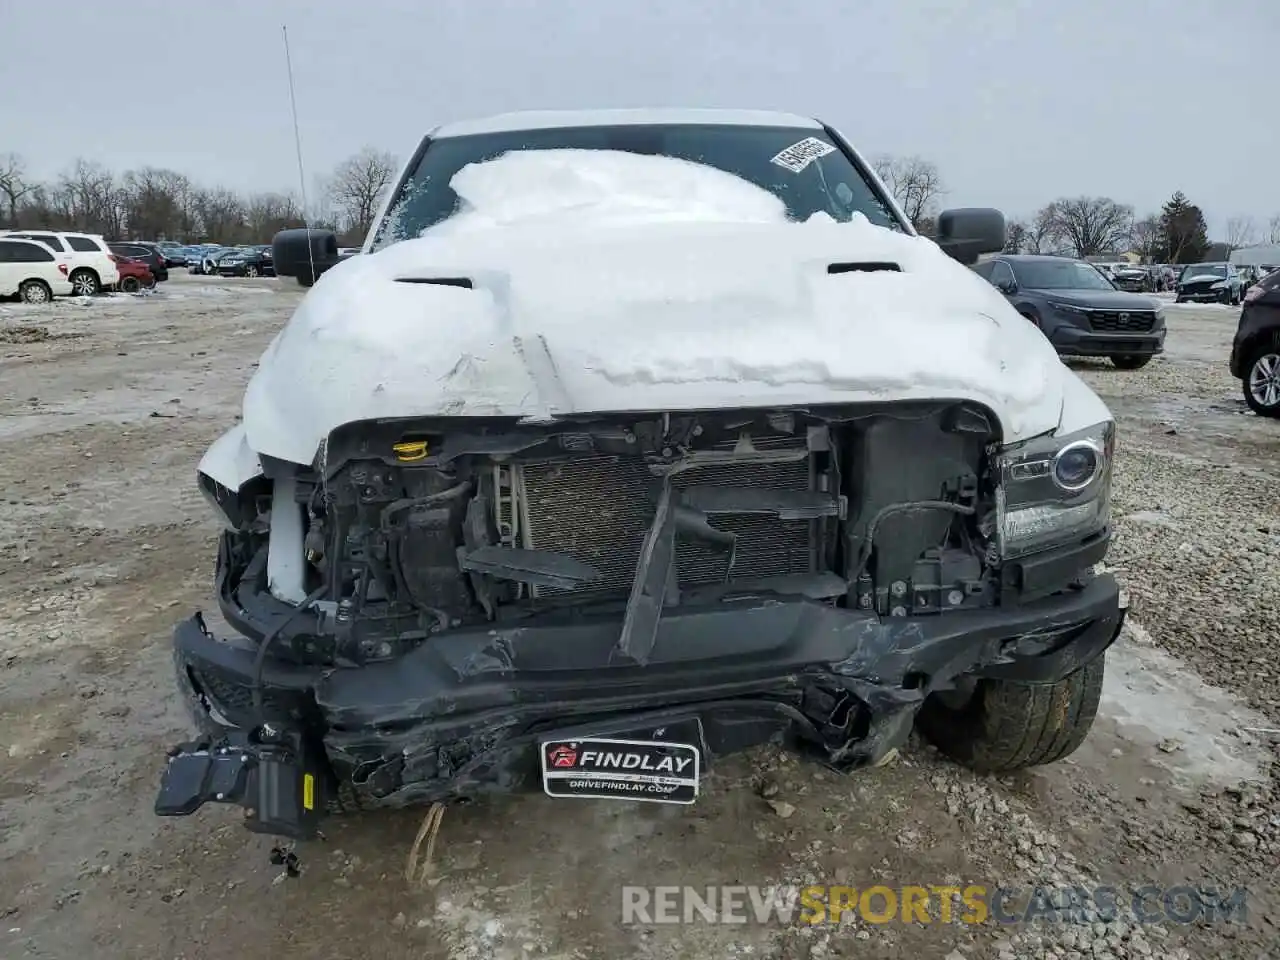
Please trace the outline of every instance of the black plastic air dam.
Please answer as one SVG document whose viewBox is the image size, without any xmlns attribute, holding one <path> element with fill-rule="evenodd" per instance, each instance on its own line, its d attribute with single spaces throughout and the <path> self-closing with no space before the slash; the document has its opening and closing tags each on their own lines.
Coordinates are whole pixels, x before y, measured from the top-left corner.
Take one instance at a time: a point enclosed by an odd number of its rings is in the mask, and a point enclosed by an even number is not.
<svg viewBox="0 0 1280 960">
<path fill-rule="evenodd" d="M 458 630 L 445 633 L 400 658 L 347 669 L 294 666 L 268 659 L 264 677 L 268 712 L 273 718 L 307 727 L 321 737 L 340 778 L 363 766 L 400 763 L 394 786 L 406 803 L 441 798 L 465 788 L 479 791 L 477 769 L 487 770 L 488 789 L 514 789 L 522 778 L 512 773 L 537 760 L 530 746 L 538 734 L 579 724 L 644 725 L 654 714 L 678 711 L 722 733 L 710 753 L 748 748 L 786 729 L 805 740 L 830 718 L 805 709 L 818 690 L 854 698 L 867 721 L 865 733 L 845 732 L 845 747 L 830 741 L 812 747 L 840 750 L 844 767 L 872 763 L 904 738 L 924 697 L 965 674 L 1053 684 L 1102 653 L 1118 634 L 1123 618 L 1115 578 L 1103 574 L 1082 588 L 1014 607 L 957 612 L 944 617 L 887 618 L 803 600 L 754 599 L 702 608 L 677 607 L 663 617 L 648 665 L 617 662 L 618 616 L 541 621 L 535 626 Z M 217 640 L 197 616 L 177 626 L 173 647 L 180 684 L 202 728 L 214 717 L 242 727 L 254 722 L 249 696 L 255 647 L 244 639 Z M 725 733 L 728 714 L 744 715 L 755 719 L 757 732 Z M 440 753 L 464 745 L 456 766 L 439 765 Z"/>
</svg>

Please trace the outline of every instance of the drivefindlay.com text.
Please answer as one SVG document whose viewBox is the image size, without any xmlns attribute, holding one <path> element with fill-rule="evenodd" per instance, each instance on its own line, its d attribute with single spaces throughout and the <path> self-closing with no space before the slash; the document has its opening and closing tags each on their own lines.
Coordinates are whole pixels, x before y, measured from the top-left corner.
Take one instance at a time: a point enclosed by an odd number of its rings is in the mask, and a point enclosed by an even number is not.
<svg viewBox="0 0 1280 960">
<path fill-rule="evenodd" d="M 1183 886 L 1095 887 L 1025 887 L 945 884 L 900 886 L 794 885 L 689 887 L 685 886 L 623 886 L 621 902 L 623 924 L 827 924 L 856 921 L 871 924 L 908 923 L 1013 924 L 1039 922 L 1061 923 L 1112 922 L 1119 919 L 1140 924 L 1247 923 L 1247 890 Z"/>
</svg>

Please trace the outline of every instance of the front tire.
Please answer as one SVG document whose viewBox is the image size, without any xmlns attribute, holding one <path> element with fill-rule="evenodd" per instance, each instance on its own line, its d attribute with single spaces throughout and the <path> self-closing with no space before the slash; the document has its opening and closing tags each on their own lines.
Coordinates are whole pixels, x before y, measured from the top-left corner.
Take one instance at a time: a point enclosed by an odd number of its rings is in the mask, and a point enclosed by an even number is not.
<svg viewBox="0 0 1280 960">
<path fill-rule="evenodd" d="M 1118 369 L 1125 370 L 1135 370 L 1140 369 L 1150 363 L 1154 356 L 1148 355 L 1144 356 L 1138 355 L 1117 355 L 1110 358 L 1112 362 Z"/>
<path fill-rule="evenodd" d="M 255 278 L 259 276 L 260 272 L 257 266 L 249 265 L 245 269 L 245 276 L 248 278 Z"/>
<path fill-rule="evenodd" d="M 140 280 L 136 277 L 132 276 L 127 276 L 120 279 L 119 288 L 121 292 L 129 294 L 134 294 L 139 292 L 141 288 Z"/>
<path fill-rule="evenodd" d="M 980 773 L 1005 773 L 1055 762 L 1073 753 L 1087 737 L 1098 710 L 1105 668 L 1105 652 L 1055 684 L 1032 684 L 1006 680 L 978 679 L 970 697 L 962 705 L 950 706 L 936 693 L 927 699 L 916 721 L 922 733 L 946 756 Z"/>
<path fill-rule="evenodd" d="M 1256 348 L 1245 362 L 1242 380 L 1244 397 L 1249 407 L 1258 415 L 1273 418 L 1280 418 L 1280 344 L 1273 343 Z"/>
<path fill-rule="evenodd" d="M 69 278 L 73 286 L 73 293 L 78 296 L 94 296 L 102 290 L 100 278 L 94 271 L 87 269 L 81 269 L 73 272 Z"/>
<path fill-rule="evenodd" d="M 42 304 L 51 303 L 53 299 L 52 289 L 43 281 L 36 279 L 32 279 L 23 282 L 20 286 L 18 291 L 22 302 L 30 304 Z"/>
</svg>

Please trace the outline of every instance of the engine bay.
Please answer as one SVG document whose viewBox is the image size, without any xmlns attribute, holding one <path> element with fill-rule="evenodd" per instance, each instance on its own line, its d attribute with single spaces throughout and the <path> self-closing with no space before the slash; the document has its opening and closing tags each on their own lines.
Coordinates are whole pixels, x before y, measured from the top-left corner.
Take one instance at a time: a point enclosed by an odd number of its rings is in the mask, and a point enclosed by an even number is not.
<svg viewBox="0 0 1280 960">
<path fill-rule="evenodd" d="M 249 507 L 242 496 L 241 524 L 223 549 L 232 581 L 295 603 L 307 594 L 319 594 L 317 640 L 292 655 L 306 661 L 363 663 L 398 656 L 440 632 L 487 623 L 625 615 L 628 630 L 653 631 L 662 609 L 764 596 L 798 598 L 890 616 L 933 614 L 992 605 L 999 594 L 998 555 L 993 542 L 994 481 L 989 466 L 999 435 L 988 413 L 975 405 L 934 402 L 861 409 L 637 415 L 532 424 L 481 420 L 364 422 L 336 430 L 311 469 L 264 462 L 268 477 Z"/>
</svg>

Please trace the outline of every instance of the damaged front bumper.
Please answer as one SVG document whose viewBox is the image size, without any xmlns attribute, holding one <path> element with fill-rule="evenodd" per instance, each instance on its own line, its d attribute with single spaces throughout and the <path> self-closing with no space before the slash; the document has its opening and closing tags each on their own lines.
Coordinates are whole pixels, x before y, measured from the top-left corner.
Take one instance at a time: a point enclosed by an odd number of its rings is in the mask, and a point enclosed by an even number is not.
<svg viewBox="0 0 1280 960">
<path fill-rule="evenodd" d="M 402 656 L 353 668 L 303 666 L 268 657 L 262 674 L 272 762 L 295 761 L 294 776 L 282 778 L 297 793 L 308 776 L 325 789 L 349 788 L 362 804 L 400 806 L 543 786 L 553 795 L 545 775 L 547 744 L 599 739 L 622 743 L 658 741 L 694 748 L 702 769 L 716 758 L 766 742 L 780 743 L 841 771 L 875 763 L 904 741 L 925 698 L 971 677 L 1054 684 L 1102 653 L 1118 635 L 1123 619 L 1115 578 L 1102 574 L 1079 586 L 1032 602 L 935 616 L 891 617 L 806 600 L 759 597 L 663 612 L 645 665 L 617 657 L 620 617 L 567 612 L 516 625 L 450 630 Z M 198 615 L 178 625 L 173 639 L 177 681 L 205 738 L 179 753 L 218 758 L 220 747 L 258 768 L 252 689 L 256 646 L 241 638 L 217 639 Z M 263 815 L 248 777 L 214 797 L 212 760 L 189 761 L 157 813 L 188 814 L 203 800 L 221 799 L 246 806 L 250 818 Z M 310 835 L 309 811 L 295 810 L 298 828 L 275 830 L 286 835 Z"/>
</svg>

